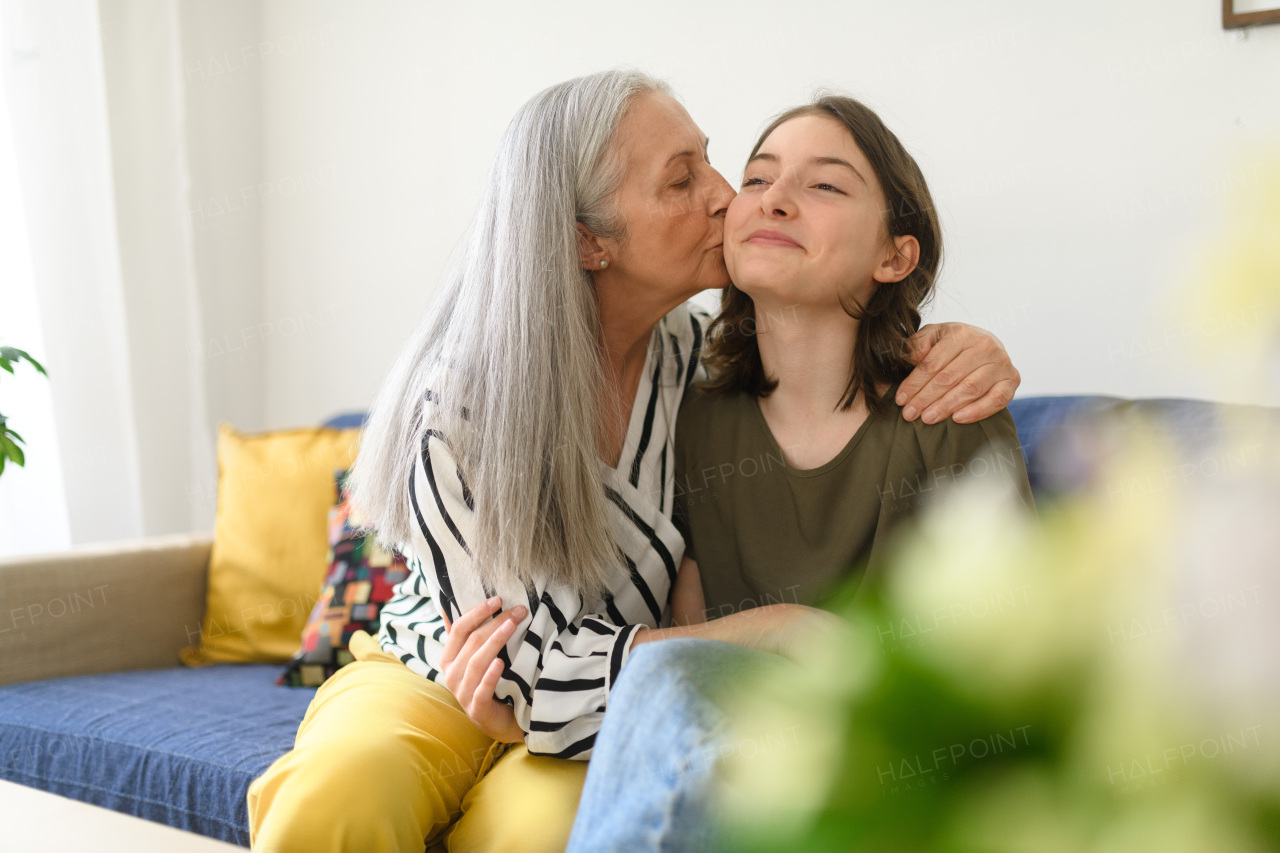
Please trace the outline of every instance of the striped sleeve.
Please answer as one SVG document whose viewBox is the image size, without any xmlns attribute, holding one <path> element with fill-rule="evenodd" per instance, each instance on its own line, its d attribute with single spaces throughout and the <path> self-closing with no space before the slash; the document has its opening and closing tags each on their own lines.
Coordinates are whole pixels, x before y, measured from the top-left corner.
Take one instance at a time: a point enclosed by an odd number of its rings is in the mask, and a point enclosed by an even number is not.
<svg viewBox="0 0 1280 853">
<path fill-rule="evenodd" d="M 570 759 L 588 760 L 606 709 L 609 692 L 627 658 L 638 624 L 618 624 L 606 614 L 586 611 L 579 593 L 547 584 L 485 590 L 473 569 L 471 547 L 474 501 L 442 433 L 429 429 L 425 433 L 409 485 L 414 532 L 411 548 L 418 557 L 427 595 L 451 622 L 492 595 L 501 595 L 504 611 L 523 603 L 529 610 L 499 654 L 505 668 L 494 695 L 512 707 L 530 753 Z M 427 666 L 438 667 L 444 639 L 423 646 Z"/>
</svg>

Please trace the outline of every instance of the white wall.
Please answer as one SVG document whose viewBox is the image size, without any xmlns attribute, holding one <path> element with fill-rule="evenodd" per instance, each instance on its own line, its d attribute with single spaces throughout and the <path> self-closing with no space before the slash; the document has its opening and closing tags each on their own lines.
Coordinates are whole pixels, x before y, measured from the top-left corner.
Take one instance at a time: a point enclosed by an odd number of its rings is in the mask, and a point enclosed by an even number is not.
<svg viewBox="0 0 1280 853">
<path fill-rule="evenodd" d="M 1194 363 L 1194 339 L 1226 326 L 1206 317 L 1191 334 L 1164 335 L 1174 319 L 1166 309 L 1185 269 L 1221 220 L 1225 186 L 1252 182 L 1260 165 L 1256 151 L 1232 157 L 1246 141 L 1280 146 L 1280 25 L 1227 34 L 1215 0 L 1086 0 L 1069 4 L 995 2 L 788 2 L 690 2 L 516 4 L 287 2 L 266 5 L 262 28 L 278 59 L 263 63 L 264 179 L 279 184 L 295 177 L 299 188 L 264 204 L 264 259 L 267 318 L 308 320 L 267 343 L 266 421 L 274 426 L 314 422 L 338 410 L 362 408 L 432 294 L 437 276 L 472 211 L 498 138 L 516 108 L 539 89 L 567 77 L 619 64 L 634 64 L 670 79 L 710 138 L 713 163 L 734 183 L 752 141 L 770 114 L 806 99 L 818 84 L 838 87 L 869 101 L 917 155 L 943 211 L 948 257 L 933 318 L 973 321 L 1001 335 L 1025 379 L 1020 394 L 1095 392 L 1132 396 L 1177 395 L 1280 404 L 1280 389 L 1228 387 Z"/>
<path fill-rule="evenodd" d="M 53 396 L 47 382 L 28 363 L 19 365 L 13 375 L 4 375 L 3 406 L 24 444 L 24 467 L 6 463 L 4 479 L 0 481 L 0 556 L 16 550 L 19 542 L 33 550 L 58 550 L 70 545 L 70 524 Z M 8 94 L 11 67 L 9 45 L 30 40 L 12 37 L 11 24 L 0 14 L 0 304 L 4 305 L 0 326 L 0 343 L 39 354 L 36 361 L 42 361 L 47 351 L 35 281 L 35 266 L 27 221 Z"/>
<path fill-rule="evenodd" d="M 33 177 L 62 208 L 27 210 L 47 365 L 56 367 L 50 418 L 63 398 L 94 406 L 94 419 L 55 417 L 67 512 L 36 536 L 11 524 L 0 551 L 211 527 L 215 505 L 212 437 L 220 420 L 249 431 L 317 423 L 337 412 L 363 409 L 433 295 L 439 274 L 474 209 L 498 139 L 518 106 L 547 84 L 615 65 L 636 65 L 669 79 L 710 138 L 713 162 L 735 183 L 747 150 L 770 116 L 828 85 L 868 100 L 918 156 L 942 210 L 948 253 L 932 319 L 970 320 L 1001 335 L 1024 377 L 1021 395 L 1067 393 L 1198 397 L 1279 405 L 1280 375 L 1244 384 L 1238 364 L 1198 364 L 1198 348 L 1251 319 L 1207 313 L 1187 321 L 1172 310 L 1224 224 L 1231 191 L 1253 187 L 1280 143 L 1280 25 L 1226 34 L 1216 0 L 1083 0 L 1070 4 L 1000 2 L 797 0 L 787 3 L 653 0 L 644 4 L 294 0 L 100 0 L 101 23 L 77 29 L 46 13 L 41 38 L 12 45 L 7 91 L 44 132 L 58 116 L 88 115 L 54 152 L 34 151 L 15 126 L 17 152 L 44 170 Z M 102 62 L 110 140 L 103 142 L 102 93 L 80 89 L 85 110 L 68 114 L 67 99 L 35 98 L 45 56 L 72 68 Z M 103 275 L 90 294 L 44 281 L 84 282 L 90 260 Z M 93 197 L 68 198 L 72 185 L 91 188 Z M 92 237 L 65 248 L 75 227 Z M 102 180 L 111 172 L 115 205 Z M 68 348 L 98 352 L 99 363 Z"/>
<path fill-rule="evenodd" d="M 0 50 L 0 80 L 5 90 L 12 145 L 7 158 L 16 170 L 19 186 L 7 185 L 6 208 L 19 205 L 26 233 L 25 246 L 10 232 L 3 248 L 7 253 L 0 285 L 0 332 L 9 344 L 30 350 L 49 372 L 47 383 L 25 365 L 0 384 L 5 414 L 28 443 L 28 468 L 6 471 L 0 485 L 0 555 L 61 546 L 78 542 L 142 535 L 146 531 L 135 391 L 126 288 L 122 278 L 112 179 L 107 105 L 102 83 L 101 26 L 92 0 L 65 0 L 59 3 L 6 4 Z M 18 295 L 16 317 L 27 324 L 38 314 L 41 329 L 15 324 L 7 309 L 11 292 Z M 16 252 L 27 252 L 30 262 L 14 263 Z M 10 387 L 23 388 L 11 398 Z M 61 489 L 48 481 L 61 479 Z"/>
<path fill-rule="evenodd" d="M 179 532 L 211 526 L 214 504 L 206 500 L 197 485 L 217 478 L 207 406 L 216 393 L 206 393 L 204 362 L 189 342 L 202 338 L 204 313 L 195 264 L 193 218 L 187 214 L 187 176 L 191 171 L 187 135 L 183 133 L 184 106 L 178 4 L 151 0 L 118 0 L 102 4 L 103 77 L 108 106 L 121 281 L 124 298 L 144 529 L 145 534 Z M 254 279 L 240 286 L 260 284 Z"/>
</svg>

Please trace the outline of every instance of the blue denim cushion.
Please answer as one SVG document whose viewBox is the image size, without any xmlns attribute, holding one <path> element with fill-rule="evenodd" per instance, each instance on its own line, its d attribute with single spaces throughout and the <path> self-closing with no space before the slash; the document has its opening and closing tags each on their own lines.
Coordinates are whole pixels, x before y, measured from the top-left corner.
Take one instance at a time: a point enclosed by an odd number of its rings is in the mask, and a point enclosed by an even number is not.
<svg viewBox="0 0 1280 853">
<path fill-rule="evenodd" d="M 280 665 L 218 664 L 196 669 L 183 667 L 64 678 L 0 686 L 0 778 L 243 846 L 248 848 L 247 788 L 275 759 L 292 748 L 297 730 L 316 689 L 275 687 Z"/>
<path fill-rule="evenodd" d="M 336 429 L 359 428 L 363 427 L 367 418 L 367 413 L 361 412 L 351 412 L 336 415 L 325 422 L 323 426 Z"/>
<path fill-rule="evenodd" d="M 1188 484 L 1203 476 L 1209 476 L 1221 465 L 1236 465 L 1235 456 L 1223 457 L 1223 448 L 1247 423 L 1260 441 L 1280 442 L 1280 408 L 1173 398 L 1128 399 L 1095 395 L 1091 396 L 1031 397 L 1016 399 L 1008 406 L 1018 431 L 1032 489 L 1037 499 L 1077 490 L 1091 478 L 1100 428 L 1107 424 L 1126 432 L 1141 423 L 1148 434 L 1170 444 L 1175 455 L 1168 473 L 1176 480 Z M 1247 447 L 1243 452 L 1248 465 L 1249 453 Z"/>
<path fill-rule="evenodd" d="M 1009 411 L 1015 422 L 1027 469 L 1028 478 L 1035 497 L 1040 498 L 1055 484 L 1062 483 L 1067 473 L 1058 469 L 1062 463 L 1060 455 L 1044 452 L 1044 448 L 1060 437 L 1061 431 L 1094 415 L 1112 409 L 1124 400 L 1112 397 L 1091 395 L 1087 396 L 1041 396 L 1015 399 L 1009 405 Z"/>
</svg>

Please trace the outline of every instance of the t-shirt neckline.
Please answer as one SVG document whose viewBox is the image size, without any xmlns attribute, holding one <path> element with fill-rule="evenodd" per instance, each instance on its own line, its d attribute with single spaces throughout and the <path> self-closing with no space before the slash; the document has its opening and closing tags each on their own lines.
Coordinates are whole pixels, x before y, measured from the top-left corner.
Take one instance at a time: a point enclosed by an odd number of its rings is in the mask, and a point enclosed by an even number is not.
<svg viewBox="0 0 1280 853">
<path fill-rule="evenodd" d="M 786 458 L 763 413 L 758 396 L 747 394 L 748 403 L 754 414 L 753 419 L 758 429 L 771 449 L 784 461 L 784 470 L 791 477 L 806 478 L 820 476 L 840 466 L 850 454 L 868 431 L 872 422 L 877 417 L 870 411 L 842 449 L 830 460 L 818 467 L 806 469 L 796 468 L 786 462 Z M 894 383 L 886 393 L 894 394 L 899 383 Z"/>
</svg>

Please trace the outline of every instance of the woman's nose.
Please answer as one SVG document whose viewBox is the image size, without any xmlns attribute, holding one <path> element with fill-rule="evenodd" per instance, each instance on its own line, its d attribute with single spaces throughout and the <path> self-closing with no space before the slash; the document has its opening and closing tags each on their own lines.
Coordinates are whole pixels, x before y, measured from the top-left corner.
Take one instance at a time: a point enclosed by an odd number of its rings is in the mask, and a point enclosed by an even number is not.
<svg viewBox="0 0 1280 853">
<path fill-rule="evenodd" d="M 728 205 L 737 194 L 730 185 L 718 171 L 712 168 L 713 178 L 711 191 L 707 194 L 708 212 L 713 217 L 722 216 L 726 213 Z"/>
</svg>

